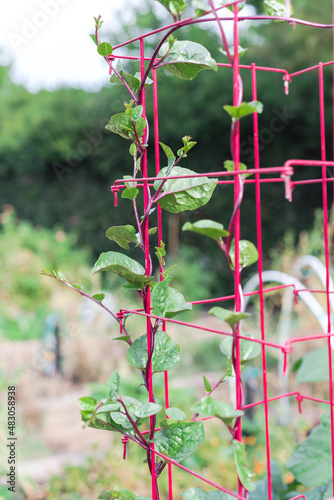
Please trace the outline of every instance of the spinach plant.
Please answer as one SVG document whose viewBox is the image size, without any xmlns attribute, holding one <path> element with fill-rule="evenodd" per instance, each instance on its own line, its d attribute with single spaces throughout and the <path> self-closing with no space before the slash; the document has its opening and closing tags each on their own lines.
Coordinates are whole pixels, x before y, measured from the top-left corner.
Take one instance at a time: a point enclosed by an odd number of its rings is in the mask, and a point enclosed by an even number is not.
<svg viewBox="0 0 334 500">
<path fill-rule="evenodd" d="M 166 28 L 145 68 L 133 75 L 123 69 L 119 59 L 113 55 L 113 45 L 100 40 L 101 16 L 95 18 L 95 33 L 91 35 L 99 53 L 109 65 L 111 73 L 110 84 L 124 86 L 129 96 L 123 111 L 112 116 L 106 128 L 129 142 L 130 169 L 123 179 L 121 198 L 128 200 L 133 209 L 134 225 L 112 226 L 106 232 L 107 238 L 126 251 L 133 244 L 143 252 L 143 262 L 132 259 L 123 252 L 110 251 L 101 253 L 91 273 L 110 272 L 124 278 L 123 288 L 137 293 L 147 318 L 147 333 L 134 340 L 124 323 L 124 317 L 105 307 L 103 292 L 89 297 L 78 284 L 71 284 L 61 272 L 43 273 L 55 278 L 101 306 L 120 325 L 121 335 L 116 338 L 128 344 L 127 361 L 138 370 L 148 397 L 140 401 L 123 393 L 119 374 L 115 370 L 109 377 L 107 394 L 100 402 L 91 397 L 80 397 L 81 416 L 86 426 L 122 434 L 125 443 L 128 439 L 146 451 L 147 466 L 152 478 L 153 498 L 160 499 L 158 480 L 168 463 L 179 463 L 197 450 L 205 438 L 203 418 L 215 416 L 220 419 L 230 431 L 233 444 L 236 469 L 239 481 L 238 493 L 246 498 L 255 487 L 250 474 L 244 464 L 244 449 L 241 443 L 240 420 L 243 414 L 243 390 L 240 375 L 240 365 L 258 355 L 261 347 L 240 330 L 241 321 L 248 316 L 242 309 L 242 289 L 238 289 L 239 298 L 233 311 L 214 306 L 209 312 L 229 325 L 231 329 L 224 338 L 221 349 L 230 360 L 229 368 L 212 387 L 204 376 L 204 397 L 191 408 L 195 415 L 188 421 L 183 411 L 177 408 L 164 408 L 155 400 L 152 377 L 155 373 L 171 370 L 180 362 L 179 348 L 165 330 L 164 321 L 192 308 L 180 292 L 171 286 L 173 269 L 164 270 L 165 245 L 156 227 L 150 227 L 152 213 L 158 208 L 173 213 L 196 210 L 209 202 L 219 180 L 209 175 L 201 175 L 180 165 L 197 143 L 189 136 L 183 136 L 176 154 L 168 145 L 161 142 L 160 146 L 166 158 L 166 164 L 150 184 L 147 180 L 147 163 L 150 128 L 145 113 L 145 88 L 152 83 L 151 72 L 163 68 L 178 78 L 193 80 L 201 70 L 217 71 L 217 64 L 205 47 L 192 41 L 178 40 L 173 35 L 182 27 L 202 21 L 203 16 L 211 15 L 218 24 L 222 39 L 223 49 L 231 65 L 237 64 L 243 50 L 236 51 L 228 45 L 218 11 L 226 6 L 236 14 L 238 10 L 238 0 L 231 1 L 216 9 L 212 0 L 207 4 L 199 0 L 191 1 L 196 15 L 183 21 L 182 14 L 187 5 L 183 0 L 158 0 L 172 15 L 174 24 Z M 263 106 L 259 101 L 243 102 L 242 78 L 236 72 L 234 84 L 239 89 L 232 105 L 225 105 L 224 109 L 231 119 L 230 143 L 231 147 L 231 159 L 225 159 L 224 168 L 234 176 L 237 194 L 226 230 L 220 222 L 205 219 L 186 223 L 183 229 L 215 240 L 225 257 L 236 284 L 240 284 L 240 272 L 258 260 L 258 253 L 253 243 L 240 239 L 240 234 L 235 234 L 243 195 L 244 180 L 247 176 L 247 167 L 240 162 L 236 149 L 240 120 L 247 115 L 262 112 Z M 233 376 L 233 372 L 237 374 L 237 409 L 226 403 L 213 398 L 212 394 L 221 383 Z M 182 494 L 185 500 L 215 498 L 226 499 L 231 496 L 223 491 L 206 492 L 198 488 L 190 488 Z M 99 499 L 148 499 L 116 485 L 113 490 L 100 492 Z M 267 15 L 284 16 L 285 0 L 265 0 Z M 150 241 L 158 236 L 154 254 L 150 250 Z M 162 411 L 166 412 L 163 421 L 157 425 L 157 414 Z M 154 273 L 156 265 L 160 272 L 160 280 L 155 282 Z M 144 204 L 143 214 L 138 208 Z M 118 187 L 113 190 L 117 195 Z"/>
</svg>

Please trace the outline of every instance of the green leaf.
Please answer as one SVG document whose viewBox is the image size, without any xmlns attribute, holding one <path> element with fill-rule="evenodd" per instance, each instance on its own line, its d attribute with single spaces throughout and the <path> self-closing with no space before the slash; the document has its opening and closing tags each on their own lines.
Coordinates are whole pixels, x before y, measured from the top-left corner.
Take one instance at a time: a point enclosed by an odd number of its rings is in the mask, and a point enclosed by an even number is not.
<svg viewBox="0 0 334 500">
<path fill-rule="evenodd" d="M 113 500 L 117 499 L 122 500 L 152 500 L 151 498 L 147 497 L 139 496 L 135 493 L 129 490 L 116 487 L 115 488 L 115 489 L 111 491 L 107 492 L 104 490 L 99 494 L 98 500 Z"/>
<path fill-rule="evenodd" d="M 97 44 L 98 46 L 96 39 L 96 35 L 94 34 L 96 33 L 92 34 L 89 35 L 97 47 Z"/>
<path fill-rule="evenodd" d="M 309 352 L 303 356 L 300 360 L 300 365 L 297 371 L 297 383 L 312 382 L 320 382 L 329 380 L 329 368 L 328 351 L 328 347 L 323 347 Z M 334 359 L 332 359 L 332 364 L 333 372 L 334 374 Z"/>
<path fill-rule="evenodd" d="M 332 497 L 333 491 L 333 483 L 331 480 L 330 482 L 326 484 L 307 491 L 307 500 L 324 500 L 334 498 Z"/>
<path fill-rule="evenodd" d="M 224 376 L 221 381 L 220 383 L 222 383 L 234 377 L 233 372 L 233 365 L 232 360 L 233 359 L 229 358 L 229 364 Z"/>
<path fill-rule="evenodd" d="M 166 414 L 169 418 L 174 420 L 181 421 L 185 420 L 187 417 L 187 415 L 181 410 L 177 408 L 171 407 L 170 407 L 166 409 Z"/>
<path fill-rule="evenodd" d="M 78 399 L 80 407 L 81 410 L 87 412 L 94 412 L 95 409 L 97 405 L 97 401 L 94 398 L 90 397 L 82 397 Z"/>
<path fill-rule="evenodd" d="M 256 357 L 260 354 L 261 350 L 261 344 L 257 342 L 254 342 L 251 340 L 240 339 L 240 352 L 241 362 L 245 362 Z M 232 357 L 232 348 L 233 338 L 226 336 L 220 344 L 220 348 L 221 352 L 230 358 Z M 253 339 L 254 337 L 250 334 L 246 332 L 241 332 L 243 336 Z"/>
<path fill-rule="evenodd" d="M 180 422 L 169 425 L 163 428 L 155 434 L 155 437 L 154 441 L 156 450 L 161 453 L 177 462 L 180 462 L 196 451 L 203 441 L 205 437 L 203 422 L 199 421 L 194 422 Z"/>
<path fill-rule="evenodd" d="M 308 487 L 326 485 L 332 478 L 331 449 L 331 443 L 330 436 L 331 432 L 330 411 L 324 417 L 319 425 L 313 429 L 308 437 L 296 450 L 286 464 L 286 468 L 291 471 L 297 481 Z"/>
<path fill-rule="evenodd" d="M 120 377 L 117 371 L 114 371 L 110 376 L 108 380 L 107 388 L 108 390 L 108 395 L 111 400 L 115 399 L 118 396 L 120 383 Z"/>
<path fill-rule="evenodd" d="M 155 254 L 160 262 L 162 262 L 163 266 L 165 263 L 164 258 L 166 254 L 165 245 L 165 244 L 162 240 L 160 243 L 160 247 L 155 247 L 157 251 Z"/>
<path fill-rule="evenodd" d="M 131 117 L 133 122 L 138 122 L 141 117 L 142 117 L 143 111 L 143 106 L 141 105 L 139 105 L 132 109 Z"/>
<path fill-rule="evenodd" d="M 103 42 L 99 44 L 97 48 L 98 53 L 104 57 L 107 57 L 112 54 L 113 50 L 112 46 L 108 43 L 107 42 Z"/>
<path fill-rule="evenodd" d="M 194 223 L 186 222 L 182 228 L 182 231 L 192 231 L 206 236 L 211 238 L 215 240 L 219 240 L 224 237 L 229 235 L 229 232 L 225 230 L 223 225 L 217 222 L 211 220 L 203 219 Z"/>
<path fill-rule="evenodd" d="M 187 6 L 187 4 L 181 0 L 157 0 L 160 4 L 164 6 L 173 16 L 176 16 L 184 10 Z"/>
<path fill-rule="evenodd" d="M 224 163 L 224 168 L 228 171 L 233 171 L 235 170 L 235 166 L 234 161 L 230 160 L 226 160 Z M 245 164 L 241 163 L 239 163 L 239 170 L 243 170 L 241 171 L 247 170 L 247 166 Z M 248 173 L 242 175 L 243 180 L 253 174 L 246 174 Z"/>
<path fill-rule="evenodd" d="M 121 197 L 125 199 L 127 199 L 134 200 L 137 196 L 139 194 L 139 190 L 137 188 L 133 187 L 128 187 L 130 188 L 126 188 L 122 193 Z"/>
<path fill-rule="evenodd" d="M 251 265 L 256 262 L 257 262 L 258 258 L 258 252 L 254 244 L 247 240 L 240 240 L 239 245 L 239 260 L 240 270 Z M 229 254 L 231 259 L 231 264 L 233 270 L 235 267 L 235 241 L 233 238 L 230 248 Z"/>
<path fill-rule="evenodd" d="M 271 478 L 272 500 L 288 500 L 286 494 L 288 490 L 288 485 L 282 481 L 282 471 L 280 467 L 275 460 L 271 460 Z M 265 477 L 259 481 L 255 482 L 255 490 L 249 493 L 249 500 L 256 500 L 268 498 L 268 481 L 267 477 Z M 289 498 L 300 495 L 297 492 L 294 496 L 289 490 Z"/>
<path fill-rule="evenodd" d="M 240 13 L 240 10 L 244 7 L 245 3 L 245 1 L 238 3 L 239 11 Z M 228 5 L 230 6 L 225 7 L 233 13 L 234 11 L 234 5 Z M 220 4 L 223 5 L 231 2 L 229 1 L 231 0 L 225 0 Z"/>
<path fill-rule="evenodd" d="M 206 13 L 209 9 L 208 7 L 205 3 L 200 0 L 192 0 L 192 4 L 195 9 L 195 17 L 200 17 Z"/>
<path fill-rule="evenodd" d="M 236 498 L 229 495 L 224 492 L 219 490 L 215 490 L 207 492 L 199 488 L 190 488 L 181 493 L 184 500 L 233 500 Z"/>
<path fill-rule="evenodd" d="M 117 134 L 126 139 L 129 139 L 136 143 L 137 140 L 134 131 L 134 126 L 131 120 L 131 116 L 127 113 L 119 113 L 112 116 L 109 121 L 105 128 L 110 131 Z M 144 130 L 146 126 L 146 122 L 144 118 L 139 118 L 135 125 L 136 132 L 139 138 L 143 136 Z"/>
<path fill-rule="evenodd" d="M 103 299 L 104 301 L 105 295 L 106 294 L 100 293 L 98 294 L 96 294 L 91 297 L 96 300 L 102 304 Z"/>
<path fill-rule="evenodd" d="M 116 252 L 103 252 L 93 267 L 92 274 L 101 271 L 109 271 L 120 276 L 124 278 L 131 283 L 138 283 L 147 284 L 152 278 L 145 276 L 145 269 L 136 261 L 120 253 Z"/>
<path fill-rule="evenodd" d="M 204 375 L 202 375 L 204 383 L 205 391 L 207 392 L 211 392 L 212 390 L 211 386 L 207 379 Z"/>
<path fill-rule="evenodd" d="M 183 296 L 179 291 L 175 289 L 170 287 L 169 285 L 173 278 L 170 277 L 157 284 L 152 292 L 151 296 L 153 307 L 153 314 L 157 316 L 171 318 L 178 314 L 188 310 L 192 310 L 192 304 L 186 302 Z"/>
<path fill-rule="evenodd" d="M 136 94 L 140 86 L 140 79 L 132 75 L 127 73 L 122 70 L 117 68 L 117 66 L 116 65 L 116 69 L 119 74 L 123 79 L 133 93 Z M 120 85 L 124 85 L 120 78 L 114 73 L 113 73 L 110 78 L 110 82 L 111 84 Z"/>
<path fill-rule="evenodd" d="M 205 177 L 182 178 L 182 176 L 189 175 L 196 175 L 196 173 L 190 170 L 176 166 L 173 170 L 173 176 L 181 176 L 181 178 L 168 180 L 164 183 L 162 190 L 163 197 L 159 198 L 158 202 L 162 208 L 172 213 L 179 213 L 185 210 L 194 210 L 206 204 L 210 199 L 218 181 L 219 180 Z M 162 177 L 166 176 L 167 167 L 162 169 L 159 173 L 158 177 Z M 158 180 L 154 182 L 154 189 L 158 190 L 162 181 Z"/>
<path fill-rule="evenodd" d="M 214 416 L 218 418 L 223 421 L 227 425 L 232 425 L 234 419 L 243 415 L 243 411 L 236 410 L 230 405 L 222 401 L 215 400 L 210 396 L 204 396 L 200 401 L 191 407 L 191 410 L 197 413 L 203 417 L 207 417 Z"/>
<path fill-rule="evenodd" d="M 287 13 L 285 0 L 264 0 L 264 6 L 266 14 L 266 15 L 270 16 L 287 17 L 288 15 L 293 13 L 293 9 L 291 5 L 291 12 Z"/>
<path fill-rule="evenodd" d="M 130 225 L 123 226 L 114 226 L 109 228 L 106 233 L 106 237 L 111 240 L 116 242 L 119 246 L 125 249 L 129 249 L 129 243 L 136 243 L 137 245 L 136 231 L 134 227 Z"/>
<path fill-rule="evenodd" d="M 227 323 L 233 328 L 237 323 L 246 318 L 250 316 L 250 314 L 248 313 L 235 313 L 232 311 L 217 306 L 215 307 L 214 307 L 209 310 L 209 314 L 210 314 L 218 318 L 218 319 Z"/>
<path fill-rule="evenodd" d="M 223 106 L 224 110 L 235 120 L 238 120 L 250 114 L 252 114 L 256 112 L 258 113 L 262 113 L 263 109 L 263 105 L 261 102 L 257 101 L 252 101 L 250 102 L 243 102 L 238 106 L 227 105 Z"/>
<path fill-rule="evenodd" d="M 188 155 L 186 153 L 191 149 L 198 143 L 194 141 L 189 140 L 191 139 L 191 136 L 184 136 L 182 139 L 184 146 L 177 151 L 177 155 L 180 156 L 182 155 L 184 158 Z"/>
<path fill-rule="evenodd" d="M 78 290 L 80 291 L 83 290 L 83 286 L 80 285 L 75 283 L 72 283 L 71 286 L 72 286 Z"/>
<path fill-rule="evenodd" d="M 160 145 L 166 155 L 166 156 L 168 160 L 173 159 L 173 161 L 175 160 L 175 156 L 172 150 L 167 146 L 161 142 L 159 142 Z"/>
<path fill-rule="evenodd" d="M 196 77 L 199 72 L 206 69 L 212 69 L 217 72 L 217 63 L 211 56 L 207 49 L 198 43 L 189 41 L 175 41 L 171 49 L 168 42 L 164 43 L 159 52 L 159 56 L 162 58 L 166 56 L 161 63 L 168 71 L 182 79 L 191 80 Z"/>
<path fill-rule="evenodd" d="M 124 341 L 128 343 L 129 343 L 130 337 L 131 336 L 127 336 L 125 335 L 123 336 L 114 336 L 110 337 L 110 340 L 117 340 Z"/>
<path fill-rule="evenodd" d="M 160 372 L 172 369 L 178 364 L 180 360 L 179 349 L 173 339 L 167 335 L 167 333 L 162 331 L 158 331 L 155 336 L 154 343 L 154 349 L 152 359 L 152 372 Z M 142 370 L 146 368 L 148 358 L 147 349 L 147 336 L 145 334 L 134 341 L 130 347 L 127 354 L 127 359 L 131 365 Z"/>
<path fill-rule="evenodd" d="M 238 47 L 238 51 L 239 59 L 246 53 L 248 49 L 243 47 L 239 45 Z M 219 52 L 220 52 L 227 57 L 227 52 L 222 48 L 220 47 L 218 48 Z M 232 47 L 229 47 L 229 51 L 232 57 L 234 56 L 234 46 L 230 46 Z"/>
<path fill-rule="evenodd" d="M 114 409 L 110 411 L 110 416 L 113 421 L 120 426 L 126 429 L 132 429 L 132 425 L 130 421 L 124 412 L 123 406 L 119 402 L 114 405 Z M 136 412 L 143 406 L 142 403 L 134 398 L 127 396 L 122 396 L 122 400 L 126 407 L 129 414 L 134 421 L 136 421 Z"/>
<path fill-rule="evenodd" d="M 244 448 L 243 444 L 236 440 L 233 440 L 234 450 L 234 458 L 237 471 L 239 479 L 246 490 L 251 491 L 255 490 L 255 484 L 252 482 L 250 482 L 251 478 L 255 476 L 245 467 L 244 460 Z"/>
<path fill-rule="evenodd" d="M 175 264 L 172 266 L 167 270 L 165 272 L 163 275 L 163 278 L 164 280 L 167 279 L 173 270 L 177 265 L 178 264 Z"/>
<path fill-rule="evenodd" d="M 139 418 L 144 418 L 157 414 L 162 408 L 161 404 L 157 404 L 149 402 L 145 404 L 135 411 L 135 416 Z"/>
</svg>

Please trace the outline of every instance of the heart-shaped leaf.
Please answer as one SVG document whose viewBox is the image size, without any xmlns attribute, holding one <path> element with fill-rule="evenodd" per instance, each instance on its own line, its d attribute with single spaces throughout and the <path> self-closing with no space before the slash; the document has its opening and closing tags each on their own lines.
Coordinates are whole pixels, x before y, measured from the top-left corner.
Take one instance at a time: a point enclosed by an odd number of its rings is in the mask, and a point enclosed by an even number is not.
<svg viewBox="0 0 334 500">
<path fill-rule="evenodd" d="M 232 311 L 231 311 L 218 306 L 214 307 L 209 310 L 209 314 L 210 314 L 218 318 L 218 319 L 227 323 L 233 328 L 235 324 L 246 318 L 250 316 L 250 314 L 248 313 L 236 313 Z"/>
<path fill-rule="evenodd" d="M 203 219 L 194 223 L 186 222 L 182 228 L 182 231 L 190 231 L 198 233 L 206 236 L 211 238 L 215 240 L 220 240 L 220 239 L 229 235 L 229 232 L 225 230 L 223 225 L 217 222 L 211 220 Z"/>
<path fill-rule="evenodd" d="M 101 271 L 109 271 L 120 276 L 124 278 L 131 283 L 140 283 L 144 285 L 150 281 L 150 278 L 145 275 L 145 269 L 136 261 L 120 253 L 116 252 L 105 252 L 100 255 L 98 260 L 93 267 L 92 274 Z"/>
<path fill-rule="evenodd" d="M 192 310 L 192 304 L 186 302 L 183 296 L 179 291 L 175 289 L 170 287 L 169 285 L 173 278 L 169 277 L 155 286 L 152 292 L 151 296 L 153 307 L 153 314 L 162 317 L 171 318 L 178 314 L 188 310 Z"/>
<path fill-rule="evenodd" d="M 329 380 L 329 371 L 328 350 L 327 346 L 322 348 L 316 349 L 309 352 L 302 357 L 300 361 L 300 365 L 297 371 L 297 383 L 312 382 L 320 382 Z M 332 359 L 333 374 L 334 372 L 334 359 Z"/>
<path fill-rule="evenodd" d="M 247 240 L 240 240 L 239 245 L 239 260 L 240 270 L 251 265 L 256 262 L 257 262 L 258 258 L 258 252 L 256 248 L 253 243 Z M 229 255 L 231 259 L 231 264 L 233 270 L 235 267 L 235 241 L 234 238 L 231 244 Z"/>
<path fill-rule="evenodd" d="M 110 376 L 108 380 L 107 389 L 108 387 L 108 395 L 111 400 L 112 400 L 118 396 L 120 383 L 120 377 L 117 371 L 114 371 Z"/>
<path fill-rule="evenodd" d="M 236 410 L 230 405 L 222 401 L 215 400 L 209 396 L 205 396 L 197 403 L 191 407 L 191 410 L 197 413 L 203 417 L 207 417 L 214 416 L 220 419 L 227 425 L 232 425 L 234 419 L 243 415 L 243 411 Z"/>
<path fill-rule="evenodd" d="M 138 141 L 136 137 L 133 123 L 132 123 L 130 114 L 126 113 L 119 113 L 112 116 L 109 121 L 105 128 L 110 131 L 117 134 L 126 139 L 130 139 L 134 142 Z M 144 118 L 140 118 L 135 124 L 136 133 L 138 137 L 142 137 L 146 126 L 146 122 Z"/>
<path fill-rule="evenodd" d="M 159 404 L 149 402 L 140 407 L 139 409 L 135 411 L 135 416 L 139 418 L 144 418 L 157 414 L 162 408 L 163 407 Z"/>
<path fill-rule="evenodd" d="M 173 176 L 180 176 L 180 178 L 168 180 L 164 183 L 162 190 L 162 197 L 158 201 L 161 207 L 172 213 L 179 213 L 185 210 L 194 210 L 206 204 L 210 199 L 218 181 L 217 179 L 202 177 L 192 177 L 182 178 L 182 176 L 188 175 L 186 176 L 196 175 L 196 173 L 188 169 L 177 166 L 173 168 Z M 159 171 L 159 177 L 163 177 L 167 175 L 167 167 Z M 154 182 L 154 189 L 158 190 L 162 181 L 158 180 Z"/>
<path fill-rule="evenodd" d="M 260 114 L 263 110 L 263 105 L 261 102 L 257 101 L 252 101 L 250 102 L 243 102 L 239 105 L 237 106 L 227 105 L 223 106 L 224 110 L 235 120 L 238 120 L 248 115 L 252 114 L 256 112 Z"/>
<path fill-rule="evenodd" d="M 106 294 L 100 293 L 98 294 L 96 294 L 91 297 L 96 300 L 102 304 L 103 299 L 104 301 L 105 295 Z"/>
<path fill-rule="evenodd" d="M 163 331 L 158 331 L 155 336 L 154 345 L 154 349 L 152 359 L 152 372 L 160 372 L 172 369 L 174 367 L 178 364 L 180 360 L 179 349 L 172 338 Z M 146 368 L 148 358 L 147 349 L 147 336 L 145 334 L 134 341 L 128 350 L 127 359 L 131 365 L 142 370 Z"/>
<path fill-rule="evenodd" d="M 108 43 L 107 42 L 103 42 L 99 44 L 97 48 L 98 53 L 104 57 L 107 57 L 112 54 L 113 50 L 112 46 Z"/>
<path fill-rule="evenodd" d="M 174 420 L 181 421 L 185 420 L 187 417 L 187 415 L 181 410 L 177 408 L 171 407 L 170 407 L 166 409 L 166 414 L 169 418 Z"/>
<path fill-rule="evenodd" d="M 129 249 L 129 243 L 133 243 L 137 244 L 136 229 L 131 225 L 126 225 L 124 226 L 114 226 L 109 228 L 106 232 L 106 237 L 111 240 L 116 242 L 119 246 L 125 249 Z M 135 189 L 137 188 L 132 188 Z"/>
<path fill-rule="evenodd" d="M 170 458 L 171 458 L 177 462 L 180 462 L 196 451 L 203 441 L 205 437 L 203 422 L 199 421 L 194 422 L 180 422 L 165 426 L 159 431 L 155 435 L 154 443 L 157 451 Z"/>
<path fill-rule="evenodd" d="M 165 67 L 168 71 L 182 79 L 191 80 L 196 77 L 199 72 L 206 69 L 211 69 L 217 72 L 217 63 L 211 56 L 207 49 L 198 43 L 189 41 L 175 41 L 171 49 L 168 41 L 160 48 L 159 55 L 163 59 L 160 65 Z"/>
<path fill-rule="evenodd" d="M 251 338 L 249 341 L 245 339 L 240 339 L 240 352 L 241 362 L 245 362 L 258 356 L 261 351 L 261 347 L 260 343 L 252 341 L 253 336 L 246 332 L 241 332 L 243 336 Z M 221 352 L 230 358 L 232 357 L 232 348 L 233 338 L 226 336 L 220 344 L 220 348 Z"/>
</svg>

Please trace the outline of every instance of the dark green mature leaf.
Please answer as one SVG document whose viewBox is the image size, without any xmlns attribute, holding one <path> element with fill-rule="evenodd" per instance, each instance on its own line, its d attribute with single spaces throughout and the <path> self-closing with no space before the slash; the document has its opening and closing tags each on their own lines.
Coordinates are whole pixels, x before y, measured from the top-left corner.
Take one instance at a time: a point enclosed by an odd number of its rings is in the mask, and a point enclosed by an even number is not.
<svg viewBox="0 0 334 500">
<path fill-rule="evenodd" d="M 106 232 L 106 237 L 111 240 L 116 242 L 119 246 L 125 249 L 129 249 L 129 243 L 133 243 L 137 244 L 136 229 L 131 225 L 126 225 L 124 226 L 114 226 L 109 228 Z"/>
<path fill-rule="evenodd" d="M 122 70 L 117 68 L 117 65 L 116 67 L 117 71 L 119 74 L 124 80 L 134 94 L 136 94 L 140 86 L 140 79 L 132 75 L 127 73 Z M 114 73 L 113 73 L 110 78 L 110 82 L 111 84 L 120 85 L 124 85 L 120 78 Z"/>
<path fill-rule="evenodd" d="M 283 500 L 288 498 L 285 494 L 287 493 L 288 489 L 288 485 L 283 482 L 282 477 L 282 471 L 280 467 L 275 460 L 271 460 L 271 472 L 272 494 L 272 500 Z M 255 500 L 264 499 L 268 498 L 268 481 L 267 477 L 265 477 L 259 481 L 255 482 L 255 490 L 249 493 L 249 500 Z M 290 491 L 289 494 L 289 499 L 294 496 L 298 496 L 298 494 L 292 496 Z"/>
<path fill-rule="evenodd" d="M 129 139 L 136 143 L 136 139 L 134 131 L 134 126 L 131 121 L 131 116 L 127 113 L 119 113 L 112 116 L 109 121 L 105 128 L 110 131 L 117 134 L 126 139 Z M 146 126 L 146 122 L 144 118 L 140 118 L 135 124 L 136 131 L 139 138 L 143 136 L 144 130 Z"/>
<path fill-rule="evenodd" d="M 124 408 L 118 401 L 114 406 L 114 410 L 111 410 L 110 416 L 113 421 L 118 425 L 126 429 L 132 429 L 132 425 L 130 421 L 124 412 Z M 136 420 L 137 413 L 143 406 L 141 402 L 129 396 L 122 396 L 122 400 L 126 407 L 132 419 Z"/>
<path fill-rule="evenodd" d="M 222 491 L 218 490 L 214 490 L 209 492 L 207 492 L 199 488 L 190 488 L 181 493 L 184 500 L 232 500 L 236 498 Z"/>
<path fill-rule="evenodd" d="M 174 420 L 181 421 L 185 420 L 187 417 L 187 415 L 181 410 L 177 408 L 171 407 L 170 407 L 166 409 L 166 414 L 169 418 Z"/>
<path fill-rule="evenodd" d="M 97 48 L 98 53 L 104 57 L 107 57 L 112 54 L 113 50 L 112 46 L 108 43 L 107 42 L 103 42 L 99 44 Z"/>
<path fill-rule="evenodd" d="M 254 358 L 258 356 L 261 351 L 261 347 L 260 343 L 250 340 L 240 339 L 240 349 L 241 363 Z M 231 358 L 232 356 L 232 348 L 233 338 L 226 336 L 220 344 L 220 350 L 227 356 Z M 241 332 L 242 335 L 251 339 L 253 339 L 253 336 L 246 332 Z"/>
<path fill-rule="evenodd" d="M 266 14 L 270 16 L 287 17 L 288 14 L 286 8 L 286 4 L 285 0 L 264 0 L 264 6 Z M 292 15 L 293 11 L 292 5 L 290 15 L 291 13 Z"/>
<path fill-rule="evenodd" d="M 227 105 L 223 106 L 224 110 L 235 120 L 238 120 L 250 114 L 252 114 L 256 112 L 258 113 L 262 113 L 263 109 L 263 105 L 261 102 L 257 101 L 252 101 L 250 102 L 243 102 L 238 106 Z"/>
<path fill-rule="evenodd" d="M 179 349 L 172 338 L 168 336 L 166 332 L 158 331 L 155 336 L 155 342 L 152 360 L 152 372 L 160 372 L 172 369 L 174 367 L 178 364 L 180 360 Z M 127 358 L 130 364 L 135 367 L 141 369 L 145 369 L 148 360 L 147 347 L 147 336 L 145 334 L 134 341 L 128 351 Z"/>
<path fill-rule="evenodd" d="M 306 492 L 305 495 L 307 500 L 324 500 L 334 498 L 332 497 L 333 491 L 333 483 L 331 480 L 330 482 L 326 484 L 315 488 Z"/>
<path fill-rule="evenodd" d="M 206 236 L 211 238 L 215 240 L 219 240 L 224 237 L 229 235 L 229 232 L 225 230 L 223 225 L 217 222 L 211 220 L 203 219 L 194 223 L 186 222 L 182 228 L 182 231 L 190 231 L 198 233 Z"/>
<path fill-rule="evenodd" d="M 297 383 L 314 382 L 329 381 L 329 368 L 328 351 L 328 347 L 324 347 L 322 348 L 316 349 L 309 352 L 302 357 L 300 361 L 300 365 L 297 371 Z M 334 374 L 334 359 L 332 359 L 332 364 L 333 372 Z"/>
<path fill-rule="evenodd" d="M 108 380 L 107 389 L 108 387 L 108 395 L 111 400 L 112 400 L 118 396 L 120 383 L 120 377 L 117 371 L 114 371 L 110 376 Z"/>
<path fill-rule="evenodd" d="M 173 74 L 183 79 L 190 80 L 196 77 L 199 72 L 206 69 L 212 69 L 217 71 L 217 63 L 211 56 L 207 49 L 198 43 L 189 41 L 175 41 L 171 49 L 168 41 L 160 48 L 159 55 L 162 59 L 168 52 L 168 54 L 163 60 L 161 64 L 166 69 Z"/>
<path fill-rule="evenodd" d="M 222 401 L 216 400 L 208 396 L 204 396 L 200 401 L 191 407 L 192 411 L 196 412 L 203 417 L 207 417 L 214 416 L 218 418 L 223 421 L 227 425 L 232 425 L 234 418 L 240 417 L 245 413 L 239 410 L 235 410 L 232 406 Z"/>
<path fill-rule="evenodd" d="M 196 451 L 203 441 L 205 437 L 204 427 L 202 421 L 198 421 L 194 422 L 179 422 L 164 427 L 159 431 L 155 435 L 154 443 L 157 451 L 170 458 L 171 458 L 177 462 L 180 462 Z"/>
<path fill-rule="evenodd" d="M 183 296 L 179 291 L 175 289 L 170 287 L 169 285 L 173 278 L 170 277 L 157 284 L 153 290 L 151 296 L 153 307 L 153 314 L 162 317 L 171 318 L 178 314 L 188 310 L 192 310 L 192 304 L 186 302 Z"/>
<path fill-rule="evenodd" d="M 331 432 L 330 411 L 322 417 L 320 425 L 314 428 L 308 437 L 296 450 L 286 464 L 286 468 L 292 472 L 297 481 L 308 487 L 325 485 L 332 479 L 331 448 L 331 443 L 330 436 Z"/>
<path fill-rule="evenodd" d="M 251 265 L 256 262 L 257 262 L 258 258 L 258 252 L 256 248 L 253 243 L 247 240 L 240 240 L 239 245 L 239 260 L 240 270 Z M 231 244 L 229 255 L 230 254 L 232 269 L 236 268 L 235 267 L 235 241 L 234 238 Z"/>
<path fill-rule="evenodd" d="M 204 176 L 205 177 L 184 178 L 167 180 L 162 189 L 163 196 L 158 202 L 162 208 L 172 213 L 179 213 L 185 210 L 194 210 L 206 204 L 210 199 L 218 181 L 217 179 L 208 178 Z M 190 170 L 176 166 L 173 170 L 173 176 L 197 175 L 196 173 Z M 163 177 L 167 175 L 167 168 L 162 169 L 159 174 L 159 177 Z M 154 181 L 154 189 L 158 190 L 162 181 Z"/>
<path fill-rule="evenodd" d="M 101 271 L 109 271 L 120 276 L 124 278 L 131 283 L 136 283 L 147 284 L 151 279 L 145 275 L 145 269 L 136 261 L 120 253 L 116 252 L 103 252 L 93 267 L 92 274 Z"/>
<path fill-rule="evenodd" d="M 235 463 L 239 478 L 242 484 L 246 490 L 251 491 L 255 490 L 255 484 L 249 480 L 255 476 L 245 467 L 244 460 L 244 445 L 237 440 L 233 440 L 234 450 L 234 457 Z"/>
<path fill-rule="evenodd" d="M 135 187 L 128 187 L 130 188 L 126 188 L 122 193 L 121 197 L 125 199 L 127 199 L 134 200 L 137 196 L 139 194 L 139 190 Z"/>
<path fill-rule="evenodd" d="M 248 313 L 235 313 L 232 311 L 231 311 L 218 306 L 214 307 L 209 310 L 209 314 L 210 314 L 218 318 L 218 319 L 227 323 L 233 328 L 235 324 L 244 319 L 250 316 L 250 314 Z"/>
</svg>

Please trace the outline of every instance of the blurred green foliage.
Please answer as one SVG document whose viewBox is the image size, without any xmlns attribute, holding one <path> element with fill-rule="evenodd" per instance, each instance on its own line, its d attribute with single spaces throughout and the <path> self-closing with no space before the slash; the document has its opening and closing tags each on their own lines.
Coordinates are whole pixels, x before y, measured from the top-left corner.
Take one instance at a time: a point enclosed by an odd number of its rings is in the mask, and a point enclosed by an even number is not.
<svg viewBox="0 0 334 500">
<path fill-rule="evenodd" d="M 65 262 L 73 276 L 89 288 L 90 284 L 89 276 L 89 259 L 90 255 L 87 249 L 76 249 L 76 236 L 65 233 L 60 226 L 52 230 L 33 226 L 30 222 L 18 220 L 12 206 L 7 204 L 1 214 L 0 239 L 0 278 L 2 284 L 0 294 L 0 338 L 5 338 L 13 340 L 22 340 L 40 337 L 43 330 L 44 320 L 50 312 L 50 300 L 53 282 L 40 275 L 40 271 L 45 267 L 49 269 L 57 269 Z"/>
</svg>

